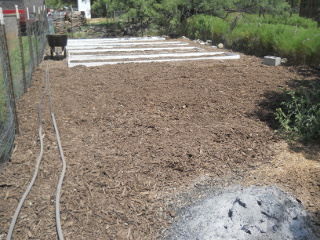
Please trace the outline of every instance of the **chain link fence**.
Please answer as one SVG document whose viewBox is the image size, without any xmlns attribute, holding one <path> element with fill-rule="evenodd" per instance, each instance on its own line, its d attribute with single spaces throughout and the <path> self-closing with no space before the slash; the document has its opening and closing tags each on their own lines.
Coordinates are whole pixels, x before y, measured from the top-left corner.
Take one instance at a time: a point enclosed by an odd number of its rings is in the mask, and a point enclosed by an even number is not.
<svg viewBox="0 0 320 240">
<path fill-rule="evenodd" d="M 45 7 L 34 8 L 30 10 L 19 10 L 20 14 L 2 14 L 2 8 L 0 12 L 0 68 L 2 73 L 0 76 L 0 172 L 10 159 L 14 146 L 15 134 L 19 133 L 19 124 L 16 109 L 16 104 L 20 98 L 27 90 L 31 83 L 32 74 L 35 67 L 39 65 L 43 56 L 46 43 L 46 36 L 49 32 L 49 23 L 47 19 L 47 12 Z"/>
</svg>

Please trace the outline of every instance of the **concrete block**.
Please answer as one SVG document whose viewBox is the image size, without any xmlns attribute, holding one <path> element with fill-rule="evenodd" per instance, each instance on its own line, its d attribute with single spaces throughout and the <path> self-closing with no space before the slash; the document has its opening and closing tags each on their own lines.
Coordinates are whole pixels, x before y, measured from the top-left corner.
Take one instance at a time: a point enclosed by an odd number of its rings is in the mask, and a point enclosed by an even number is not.
<svg viewBox="0 0 320 240">
<path fill-rule="evenodd" d="M 281 64 L 281 59 L 280 57 L 272 56 L 265 56 L 263 62 L 264 64 L 272 66 L 277 66 Z"/>
</svg>

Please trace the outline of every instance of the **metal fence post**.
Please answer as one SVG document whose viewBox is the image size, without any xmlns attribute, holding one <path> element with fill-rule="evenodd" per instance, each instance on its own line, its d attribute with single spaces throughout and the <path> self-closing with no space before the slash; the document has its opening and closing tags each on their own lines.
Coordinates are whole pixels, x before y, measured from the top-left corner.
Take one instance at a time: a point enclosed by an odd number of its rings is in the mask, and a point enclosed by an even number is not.
<svg viewBox="0 0 320 240">
<path fill-rule="evenodd" d="M 42 24 L 41 23 L 42 27 L 42 41 L 41 56 L 43 56 L 45 47 L 46 47 L 46 33 L 47 35 L 46 30 L 47 30 L 46 25 L 47 27 L 46 22 L 46 17 L 47 19 L 45 5 L 44 5 L 40 8 L 42 9 L 41 14 L 42 22 L 41 20 Z"/>
<path fill-rule="evenodd" d="M 10 55 L 9 53 L 6 35 L 6 31 L 4 18 L 2 8 L 0 8 L 0 18 L 2 34 L 3 49 L 6 65 L 6 71 L 8 75 L 8 82 L 10 94 L 10 104 L 13 111 L 15 126 L 15 130 L 16 134 L 19 134 L 19 129 L 18 118 L 16 108 L 15 96 L 14 91 L 12 73 L 10 59 Z"/>
<path fill-rule="evenodd" d="M 45 35 L 44 28 L 45 28 L 44 23 L 44 6 L 40 6 L 42 7 L 39 7 L 40 24 L 41 40 L 40 56 L 43 56 L 44 48 L 45 48 L 44 39 Z"/>
<path fill-rule="evenodd" d="M 42 19 L 43 21 L 42 16 L 42 6 L 40 7 L 38 7 L 38 11 L 39 25 L 40 32 L 39 36 L 40 40 L 40 51 L 39 55 L 40 53 L 39 58 L 40 56 L 42 51 L 43 39 L 43 24 Z"/>
<path fill-rule="evenodd" d="M 32 30 L 30 25 L 30 21 L 29 10 L 27 7 L 27 22 L 26 20 L 27 28 L 27 33 L 29 45 L 31 67 L 30 65 L 31 69 L 33 69 L 35 65 L 34 60 L 34 55 L 33 51 L 32 38 L 31 34 Z"/>
<path fill-rule="evenodd" d="M 46 35 L 49 34 L 50 34 L 49 31 L 49 27 L 48 14 L 48 10 L 44 4 L 44 15 L 45 23 L 44 23 L 46 31 L 45 32 L 45 37 L 46 39 Z"/>
<path fill-rule="evenodd" d="M 33 5 L 34 17 L 34 28 L 35 26 L 34 33 L 35 42 L 36 54 L 36 64 L 38 67 L 39 63 L 39 53 L 38 42 L 38 38 L 37 36 L 39 31 L 38 26 L 39 24 L 37 22 L 37 15 L 35 5 Z"/>
<path fill-rule="evenodd" d="M 27 90 L 26 72 L 25 69 L 25 62 L 23 46 L 21 30 L 21 21 L 19 12 L 18 7 L 18 5 L 15 5 L 17 18 L 18 34 L 20 48 L 21 58 L 21 62 L 23 77 L 23 82 L 24 92 L 28 91 Z"/>
</svg>

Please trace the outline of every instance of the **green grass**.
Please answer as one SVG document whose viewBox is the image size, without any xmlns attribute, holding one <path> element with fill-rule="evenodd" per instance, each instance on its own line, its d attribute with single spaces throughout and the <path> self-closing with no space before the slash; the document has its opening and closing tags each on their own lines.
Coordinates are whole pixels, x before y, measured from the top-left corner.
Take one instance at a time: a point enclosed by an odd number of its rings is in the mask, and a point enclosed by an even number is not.
<svg viewBox="0 0 320 240">
<path fill-rule="evenodd" d="M 319 65 L 320 61 L 320 30 L 317 26 L 317 23 L 309 19 L 301 18 L 295 15 L 290 18 L 285 18 L 266 16 L 266 18 L 260 18 L 255 15 L 247 15 L 240 17 L 236 26 L 230 34 L 226 35 L 234 16 L 229 18 L 225 21 L 219 18 L 205 15 L 197 15 L 190 18 L 181 26 L 180 33 L 193 39 L 212 40 L 216 44 L 221 42 L 225 43 L 228 48 L 246 53 L 252 55 L 260 56 L 271 55 L 276 55 L 283 58 L 287 58 L 290 64 L 296 64 Z M 277 21 L 277 25 L 272 23 Z"/>
<path fill-rule="evenodd" d="M 105 19 L 105 20 L 94 23 L 91 23 L 86 26 L 108 26 L 108 28 L 120 28 L 124 27 L 125 22 L 123 21 L 117 21 L 109 19 Z"/>
<path fill-rule="evenodd" d="M 4 123 L 5 123 L 8 117 L 8 111 L 9 113 L 8 104 L 7 89 L 6 85 L 5 85 L 3 80 L 3 76 L 1 74 L 0 81 L 0 128 L 1 130 Z M 2 74 L 2 64 L 0 60 L 0 68 Z"/>
<path fill-rule="evenodd" d="M 73 33 L 68 33 L 68 37 L 70 38 L 79 39 L 88 38 L 88 33 L 86 32 L 77 32 Z"/>
<path fill-rule="evenodd" d="M 14 139 L 14 128 L 13 121 L 9 122 L 10 118 L 10 105 L 8 95 L 8 85 L 10 84 L 4 82 L 2 64 L 0 58 L 0 69 L 2 74 L 0 76 L 0 130 L 4 141 L 0 144 L 0 161 L 7 160 L 12 150 Z M 13 81 L 13 85 L 15 98 L 16 104 L 20 97 L 25 93 L 25 89 L 23 79 L 23 71 L 21 58 L 20 41 L 16 38 L 8 39 L 8 44 L 10 59 L 10 63 Z M 23 36 L 22 41 L 24 60 L 25 71 L 26 75 L 26 85 L 29 86 L 30 85 L 31 77 L 33 71 L 31 62 L 33 58 L 36 64 L 36 53 L 40 54 L 39 59 L 42 60 L 42 50 L 44 47 L 44 41 L 40 41 L 44 38 L 43 37 L 37 36 L 32 36 L 31 38 L 34 55 L 31 57 L 29 46 L 29 41 L 27 36 Z M 37 52 L 36 49 L 36 42 L 37 44 Z M 6 125 L 10 123 L 10 126 Z"/>
<path fill-rule="evenodd" d="M 23 78 L 22 61 L 20 49 L 20 44 L 18 40 L 19 39 L 12 39 L 8 42 L 10 53 L 10 62 L 12 73 L 13 83 L 16 102 L 23 94 L 24 92 Z M 29 48 L 28 41 L 27 37 L 23 37 L 22 41 L 23 45 L 25 68 L 29 68 L 30 58 L 30 54 L 28 54 Z"/>
<path fill-rule="evenodd" d="M 12 73 L 14 92 L 16 102 L 24 93 L 23 75 L 21 59 L 20 44 L 18 39 L 9 39 L 8 44 L 10 56 L 10 64 Z M 2 64 L 0 60 L 1 65 L 0 67 L 1 71 L 0 80 L 0 129 L 7 119 L 9 110 L 8 108 L 9 106 L 7 88 L 4 82 Z M 28 37 L 24 36 L 22 39 L 24 57 L 25 69 L 26 71 L 27 85 L 29 85 L 31 78 L 32 69 L 31 68 L 31 54 L 30 56 Z M 35 44 L 36 40 L 33 35 L 32 42 L 35 55 Z"/>
<path fill-rule="evenodd" d="M 293 26 L 301 28 L 317 28 L 317 22 L 314 21 L 308 18 L 300 17 L 299 18 L 298 14 L 293 14 L 291 17 L 286 15 L 280 16 L 265 15 L 265 17 L 259 17 L 257 14 L 253 15 L 246 14 L 240 21 L 241 22 L 259 23 L 264 24 L 271 24 L 276 25 L 280 24 L 284 25 Z M 232 15 L 226 20 L 230 22 L 232 21 Z"/>
</svg>

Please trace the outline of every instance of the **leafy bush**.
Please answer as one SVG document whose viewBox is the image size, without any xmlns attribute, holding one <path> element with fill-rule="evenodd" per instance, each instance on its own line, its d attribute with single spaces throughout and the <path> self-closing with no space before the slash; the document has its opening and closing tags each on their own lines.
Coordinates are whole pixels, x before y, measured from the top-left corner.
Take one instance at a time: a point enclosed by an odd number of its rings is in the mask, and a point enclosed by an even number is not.
<svg viewBox="0 0 320 240">
<path fill-rule="evenodd" d="M 227 22 L 219 18 L 208 15 L 199 14 L 189 18 L 187 20 L 183 25 L 181 31 L 182 35 L 185 35 L 193 39 L 213 40 L 214 41 L 219 42 L 223 39 L 226 32 L 230 26 L 230 23 Z"/>
<path fill-rule="evenodd" d="M 230 27 L 233 17 L 228 17 L 226 22 L 219 18 L 206 15 L 196 15 L 191 17 L 184 23 L 181 34 L 189 37 L 193 39 L 211 40 L 215 43 L 224 42 L 226 46 L 234 50 L 262 57 L 266 55 L 275 55 L 288 59 L 290 64 L 311 65 L 319 65 L 320 61 L 320 30 L 316 26 L 316 22 L 295 16 L 289 19 L 284 18 L 281 22 L 285 24 L 268 24 L 272 21 L 267 21 L 268 17 L 264 18 L 259 18 L 254 15 L 245 15 L 245 17 L 241 17 L 233 31 L 227 35 L 228 30 Z M 291 26 L 294 22 L 298 26 Z M 280 19 L 280 17 L 275 17 L 275 19 Z M 284 23 L 292 23 L 287 25 Z M 298 24 L 302 25 L 300 28 Z"/>
<path fill-rule="evenodd" d="M 310 89 L 300 89 L 296 92 L 289 90 L 283 90 L 284 95 L 286 96 L 286 100 L 280 104 L 282 107 L 277 109 L 275 114 L 276 118 L 279 122 L 281 127 L 278 132 L 282 135 L 289 141 L 295 140 L 299 140 L 303 142 L 307 142 L 312 139 L 320 138 L 320 89 L 314 86 Z"/>
</svg>

